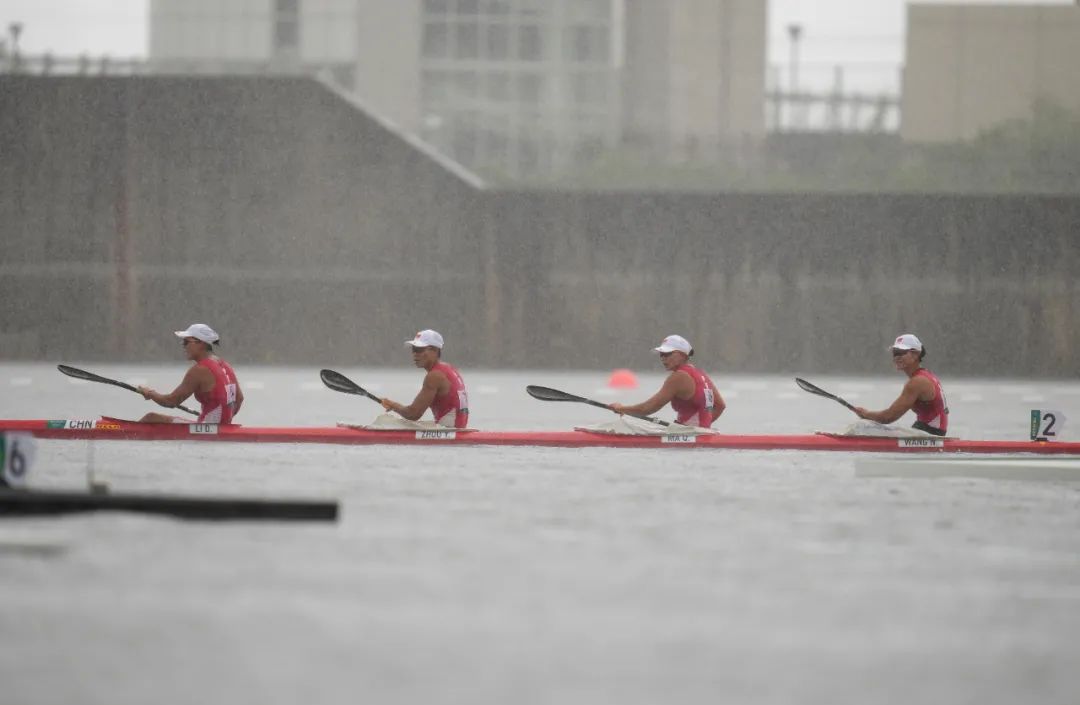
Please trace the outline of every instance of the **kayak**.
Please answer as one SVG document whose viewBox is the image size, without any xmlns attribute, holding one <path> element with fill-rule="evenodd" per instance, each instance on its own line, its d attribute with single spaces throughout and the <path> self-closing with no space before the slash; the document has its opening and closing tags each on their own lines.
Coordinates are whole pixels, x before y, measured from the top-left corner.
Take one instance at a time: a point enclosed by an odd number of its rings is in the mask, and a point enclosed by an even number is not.
<svg viewBox="0 0 1080 705">
<path fill-rule="evenodd" d="M 683 449 L 700 448 L 723 449 L 913 453 L 1080 454 L 1080 442 L 977 440 L 929 437 L 909 438 L 850 436 L 821 433 L 799 435 L 671 434 L 661 435 L 618 435 L 582 430 L 560 431 L 495 431 L 440 429 L 422 430 L 373 430 L 343 425 L 336 427 L 250 427 L 241 425 L 199 424 L 147 424 L 108 418 L 92 419 L 32 420 L 0 420 L 0 432 L 23 432 L 42 439 L 121 441 L 176 441 L 364 445 L 424 445 L 640 448 Z"/>
</svg>

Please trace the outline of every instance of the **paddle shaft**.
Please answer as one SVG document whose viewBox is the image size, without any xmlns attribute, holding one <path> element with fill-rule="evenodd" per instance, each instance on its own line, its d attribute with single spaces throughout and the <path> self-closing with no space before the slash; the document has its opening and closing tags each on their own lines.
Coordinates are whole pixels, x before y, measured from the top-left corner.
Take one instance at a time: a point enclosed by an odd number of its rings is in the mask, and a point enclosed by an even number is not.
<svg viewBox="0 0 1080 705">
<path fill-rule="evenodd" d="M 559 390 L 533 385 L 528 385 L 525 390 L 534 398 L 545 401 L 559 401 L 583 403 L 610 411 L 614 411 L 610 406 L 601 402 L 571 394 Z M 658 418 L 635 414 L 625 414 L 627 415 L 664 426 L 670 426 L 671 424 Z"/>
<path fill-rule="evenodd" d="M 78 379 L 116 386 L 129 391 L 135 392 L 141 396 L 142 394 L 137 388 L 129 384 L 116 380 L 108 378 L 83 370 L 65 365 L 58 365 L 58 370 L 65 375 Z M 181 405 L 174 407 L 191 415 L 199 416 L 199 412 L 193 410 Z"/>
<path fill-rule="evenodd" d="M 358 388 L 358 390 L 349 392 L 344 392 L 367 397 L 377 403 L 382 404 L 383 399 L 373 394 L 362 388 Z M 337 391 L 343 391 L 342 389 Z"/>
</svg>

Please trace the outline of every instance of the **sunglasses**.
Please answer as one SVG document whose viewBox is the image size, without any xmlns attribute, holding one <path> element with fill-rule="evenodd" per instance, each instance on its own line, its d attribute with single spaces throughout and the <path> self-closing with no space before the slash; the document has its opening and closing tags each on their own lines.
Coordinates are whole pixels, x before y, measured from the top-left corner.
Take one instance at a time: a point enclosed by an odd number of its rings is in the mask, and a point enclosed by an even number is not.
<svg viewBox="0 0 1080 705">
<path fill-rule="evenodd" d="M 674 352 L 675 351 L 671 351 L 669 352 L 663 352 L 659 353 L 660 357 L 662 358 L 666 358 L 671 356 Z"/>
<path fill-rule="evenodd" d="M 182 339 L 181 343 L 182 347 L 183 347 L 190 343 L 201 342 L 196 339 L 192 338 L 184 338 L 186 339 Z"/>
<path fill-rule="evenodd" d="M 431 346 L 419 347 L 413 346 L 411 349 L 414 354 L 421 353 L 432 348 Z"/>
<path fill-rule="evenodd" d="M 893 357 L 901 357 L 906 354 L 910 352 L 914 352 L 914 350 L 906 350 L 892 349 L 891 353 Z"/>
</svg>

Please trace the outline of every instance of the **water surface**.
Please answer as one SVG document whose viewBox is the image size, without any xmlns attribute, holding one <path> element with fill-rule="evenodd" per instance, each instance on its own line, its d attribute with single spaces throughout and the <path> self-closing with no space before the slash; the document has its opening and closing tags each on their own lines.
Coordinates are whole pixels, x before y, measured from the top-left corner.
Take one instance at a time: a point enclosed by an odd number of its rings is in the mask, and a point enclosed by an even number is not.
<svg viewBox="0 0 1080 705">
<path fill-rule="evenodd" d="M 577 703 L 740 702 L 767 703 L 1074 703 L 1080 688 L 1080 488 L 1077 484 L 947 479 L 855 478 L 852 454 L 741 451 L 253 445 L 220 443 L 40 442 L 34 485 L 73 488 L 84 484 L 87 462 L 117 491 L 339 498 L 343 512 L 338 524 L 205 523 L 120 513 L 0 522 L 0 677 L 9 703 Z M 638 400 L 659 386 L 659 374 L 642 374 L 642 390 L 616 395 L 604 389 L 604 373 L 466 372 L 476 427 L 554 429 L 606 420 L 606 412 L 583 405 L 536 402 L 523 393 L 534 382 L 597 398 Z M 136 417 L 150 408 L 139 396 L 112 387 L 73 383 L 46 364 L 0 364 L 0 418 Z M 238 420 L 254 426 L 367 422 L 380 410 L 372 401 L 326 391 L 313 369 L 239 369 L 249 402 Z M 1030 408 L 1076 409 L 1080 384 L 1055 382 L 946 380 L 957 436 L 1025 439 Z M 731 407 L 718 424 L 726 431 L 794 433 L 841 428 L 853 419 L 840 405 L 800 392 L 788 377 L 727 378 L 715 375 Z M 812 381 L 857 403 L 881 409 L 898 393 L 902 378 L 819 378 Z M 406 401 L 419 385 L 419 372 L 406 368 L 341 370 L 373 391 Z M 179 380 L 183 366 L 117 367 L 71 364 L 165 389 Z"/>
</svg>

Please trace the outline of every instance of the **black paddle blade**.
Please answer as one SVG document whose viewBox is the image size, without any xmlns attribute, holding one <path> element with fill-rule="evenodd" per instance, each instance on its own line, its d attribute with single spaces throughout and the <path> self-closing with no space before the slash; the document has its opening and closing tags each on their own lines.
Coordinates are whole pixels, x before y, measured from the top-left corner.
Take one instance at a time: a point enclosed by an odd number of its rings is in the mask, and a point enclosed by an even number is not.
<svg viewBox="0 0 1080 705">
<path fill-rule="evenodd" d="M 335 391 L 350 394 L 365 396 L 377 402 L 381 402 L 380 398 L 370 393 L 342 374 L 333 370 L 325 369 L 320 370 L 320 378 L 327 387 Z"/>
<path fill-rule="evenodd" d="M 60 372 L 71 377 L 88 381 L 108 384 L 120 387 L 130 391 L 139 392 L 136 388 L 123 382 L 103 377 L 87 371 L 61 364 L 56 367 Z"/>
<path fill-rule="evenodd" d="M 795 381 L 798 386 L 805 391 L 814 394 L 831 398 L 834 396 L 803 379 L 795 377 Z"/>
<path fill-rule="evenodd" d="M 322 369 L 320 372 L 320 378 L 327 387 L 335 391 L 352 394 L 362 394 L 362 389 L 350 379 L 338 372 L 328 369 Z"/>
<path fill-rule="evenodd" d="M 547 401 L 578 402 L 589 403 L 590 400 L 550 388 L 534 385 L 527 385 L 526 390 L 529 395 L 537 399 Z"/>
<path fill-rule="evenodd" d="M 816 395 L 836 401 L 850 410 L 855 411 L 855 407 L 851 404 L 840 397 L 830 393 L 800 378 L 795 378 L 796 384 L 803 390 Z"/>
<path fill-rule="evenodd" d="M 68 376 L 85 379 L 88 376 L 93 376 L 91 373 L 69 366 L 62 364 L 58 364 L 57 369 L 62 373 Z"/>
</svg>

